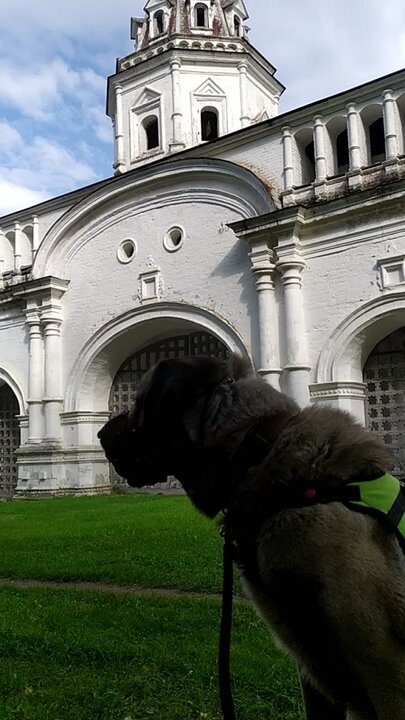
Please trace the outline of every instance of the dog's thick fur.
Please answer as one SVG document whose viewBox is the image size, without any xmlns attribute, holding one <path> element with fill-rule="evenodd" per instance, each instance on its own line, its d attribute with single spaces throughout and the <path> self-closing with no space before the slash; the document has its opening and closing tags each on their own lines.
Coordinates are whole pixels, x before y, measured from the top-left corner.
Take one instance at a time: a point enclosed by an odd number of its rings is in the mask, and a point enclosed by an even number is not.
<svg viewBox="0 0 405 720">
<path fill-rule="evenodd" d="M 99 434 L 103 448 L 119 474 L 135 486 L 158 483 L 170 474 L 178 478 L 197 509 L 212 518 L 226 509 L 226 525 L 234 541 L 243 582 L 256 609 L 297 663 L 308 720 L 345 720 L 349 717 L 365 720 L 405 720 L 405 567 L 403 553 L 396 538 L 376 518 L 350 510 L 340 502 L 321 503 L 291 507 L 285 502 L 288 492 L 339 485 L 388 470 L 392 465 L 391 453 L 346 413 L 326 407 L 309 407 L 301 411 L 293 401 L 253 376 L 238 357 L 225 361 L 201 357 L 162 361 L 142 380 L 134 409 L 109 421 Z M 245 437 L 254 428 L 269 443 L 269 453 L 259 465 L 244 470 L 244 458 L 239 454 Z"/>
</svg>

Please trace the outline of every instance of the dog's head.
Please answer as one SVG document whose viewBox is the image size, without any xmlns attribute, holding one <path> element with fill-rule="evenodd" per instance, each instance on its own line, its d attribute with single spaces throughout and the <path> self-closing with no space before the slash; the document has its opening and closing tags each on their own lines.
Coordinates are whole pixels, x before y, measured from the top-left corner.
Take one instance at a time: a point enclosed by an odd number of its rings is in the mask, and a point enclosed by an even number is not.
<svg viewBox="0 0 405 720">
<path fill-rule="evenodd" d="M 108 460 L 114 465 L 116 471 L 133 486 L 138 487 L 164 482 L 168 475 L 173 475 L 180 480 L 194 504 L 207 515 L 214 516 L 224 504 L 224 497 L 221 489 L 226 473 L 226 460 L 222 451 L 215 446 L 215 438 L 224 413 L 231 406 L 234 382 L 250 372 L 249 366 L 234 355 L 228 360 L 221 360 L 208 357 L 198 357 L 162 360 L 146 374 L 139 386 L 135 405 L 130 411 L 112 418 L 100 431 L 98 435 Z"/>
</svg>

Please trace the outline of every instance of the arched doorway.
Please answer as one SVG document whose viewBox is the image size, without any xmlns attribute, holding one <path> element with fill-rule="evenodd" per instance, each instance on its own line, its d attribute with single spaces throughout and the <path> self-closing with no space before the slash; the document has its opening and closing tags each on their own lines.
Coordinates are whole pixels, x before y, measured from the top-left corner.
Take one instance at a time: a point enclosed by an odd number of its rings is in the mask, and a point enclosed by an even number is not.
<svg viewBox="0 0 405 720">
<path fill-rule="evenodd" d="M 16 488 L 17 482 L 17 475 L 16 452 L 20 444 L 20 438 L 19 423 L 17 417 L 19 414 L 19 407 L 17 399 L 11 388 L 5 382 L 0 387 L 0 494 L 5 495 L 12 494 Z"/>
<path fill-rule="evenodd" d="M 109 404 L 109 411 L 115 413 L 126 411 L 133 405 L 137 388 L 143 375 L 161 359 L 184 357 L 194 355 L 205 355 L 213 357 L 224 358 L 229 357 L 229 350 L 223 342 L 208 332 L 201 331 L 163 339 L 159 341 L 141 349 L 122 364 L 114 379 L 111 390 Z M 125 482 L 120 479 L 110 465 L 110 473 L 111 481 L 114 486 L 125 485 Z M 172 481 L 168 481 L 170 485 L 176 485 Z"/>
<path fill-rule="evenodd" d="M 405 327 L 401 327 L 378 343 L 369 356 L 364 367 L 364 381 L 367 386 L 367 410 L 368 422 L 370 429 L 378 434 L 385 443 L 392 448 L 398 460 L 394 473 L 405 480 Z"/>
</svg>

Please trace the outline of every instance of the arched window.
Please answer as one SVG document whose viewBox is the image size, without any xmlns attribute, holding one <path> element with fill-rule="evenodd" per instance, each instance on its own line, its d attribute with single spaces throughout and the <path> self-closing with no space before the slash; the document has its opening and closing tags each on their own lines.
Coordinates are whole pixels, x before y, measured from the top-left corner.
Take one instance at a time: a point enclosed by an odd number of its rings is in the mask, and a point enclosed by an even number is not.
<svg viewBox="0 0 405 720">
<path fill-rule="evenodd" d="M 385 160 L 385 139 L 383 118 L 380 117 L 372 123 L 369 127 L 370 158 L 371 164 L 379 163 Z"/>
<path fill-rule="evenodd" d="M 236 15 L 234 15 L 234 35 L 238 37 L 240 37 L 241 33 L 241 22 L 240 18 Z"/>
<path fill-rule="evenodd" d="M 337 136 L 336 141 L 337 175 L 345 174 L 349 169 L 349 159 L 348 138 L 348 134 L 346 128 Z"/>
<path fill-rule="evenodd" d="M 304 149 L 304 153 L 307 161 L 306 166 L 307 184 L 312 183 L 315 179 L 316 174 L 315 167 L 315 163 L 314 142 L 312 141 L 306 145 Z"/>
<path fill-rule="evenodd" d="M 219 137 L 218 114 L 215 110 L 207 109 L 202 111 L 201 116 L 201 137 L 202 141 L 208 141 L 216 139 Z"/>
<path fill-rule="evenodd" d="M 208 28 L 208 7 L 204 4 L 197 4 L 195 7 L 195 25 L 199 27 Z"/>
<path fill-rule="evenodd" d="M 157 36 L 163 33 L 164 31 L 164 14 L 162 9 L 154 14 L 154 35 Z"/>
<path fill-rule="evenodd" d="M 146 139 L 146 150 L 151 150 L 159 147 L 160 143 L 159 138 L 159 125 L 158 118 L 154 115 L 146 118 L 143 122 L 143 127 L 145 131 Z"/>
</svg>

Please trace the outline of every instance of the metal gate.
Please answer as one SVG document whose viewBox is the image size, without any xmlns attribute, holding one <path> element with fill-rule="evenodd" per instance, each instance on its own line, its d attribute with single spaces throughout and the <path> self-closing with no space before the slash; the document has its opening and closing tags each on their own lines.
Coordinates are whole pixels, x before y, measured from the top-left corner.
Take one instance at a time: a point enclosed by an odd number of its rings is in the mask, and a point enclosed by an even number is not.
<svg viewBox="0 0 405 720">
<path fill-rule="evenodd" d="M 397 464 L 393 472 L 398 476 L 405 479 L 405 327 L 403 327 L 388 336 L 375 347 L 364 366 L 364 381 L 367 385 L 368 415 L 368 421 L 370 429 L 378 434 L 387 446 L 391 447 L 397 458 Z"/>
<path fill-rule="evenodd" d="M 218 338 L 206 332 L 198 332 L 187 335 L 175 336 L 147 346 L 125 361 L 119 370 L 114 380 L 110 395 L 109 408 L 110 412 L 116 413 L 128 410 L 133 405 L 137 388 L 143 375 L 161 359 L 178 358 L 194 355 L 205 355 L 213 357 L 224 358 L 229 357 L 229 350 Z M 121 480 L 110 465 L 110 477 L 113 485 L 125 485 L 125 482 Z M 173 481 L 169 480 L 169 486 L 178 486 Z"/>
<path fill-rule="evenodd" d="M 15 454 L 20 444 L 19 422 L 16 416 L 19 414 L 19 408 L 17 400 L 11 388 L 6 383 L 0 387 L 0 494 L 9 494 L 13 492 L 17 484 L 17 467 Z"/>
</svg>

